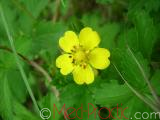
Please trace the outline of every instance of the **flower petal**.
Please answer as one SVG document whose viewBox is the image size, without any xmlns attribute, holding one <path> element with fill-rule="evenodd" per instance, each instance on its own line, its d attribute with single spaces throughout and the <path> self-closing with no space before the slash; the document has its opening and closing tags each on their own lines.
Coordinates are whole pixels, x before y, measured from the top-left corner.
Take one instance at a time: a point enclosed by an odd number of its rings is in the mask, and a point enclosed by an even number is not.
<svg viewBox="0 0 160 120">
<path fill-rule="evenodd" d="M 73 74 L 74 80 L 76 83 L 80 85 L 86 83 L 87 84 L 91 84 L 94 80 L 94 73 L 91 67 L 89 66 L 91 65 L 87 65 L 84 69 L 82 66 L 76 66 L 74 70 L 73 69 Z"/>
<path fill-rule="evenodd" d="M 110 64 L 110 62 L 108 58 L 110 57 L 110 53 L 107 49 L 103 48 L 96 48 L 94 49 L 90 52 L 90 53 L 88 57 L 89 59 L 90 64 L 95 68 L 98 69 L 103 69 L 107 68 Z"/>
<path fill-rule="evenodd" d="M 60 71 L 63 75 L 66 75 L 72 72 L 74 67 L 72 63 L 72 60 L 69 56 L 71 55 L 67 54 L 62 54 L 64 55 L 60 55 L 56 60 L 56 66 L 59 68 L 61 68 Z"/>
<path fill-rule="evenodd" d="M 98 46 L 98 45 L 100 42 L 100 38 L 97 32 L 92 30 L 90 27 L 87 27 L 83 28 L 80 32 L 79 38 L 80 42 L 80 46 L 81 44 L 84 48 L 84 49 L 88 50 L 92 49 L 97 46 Z"/>
<path fill-rule="evenodd" d="M 62 49 L 66 52 L 70 53 L 74 46 L 75 46 L 79 45 L 79 41 L 77 35 L 76 36 L 75 32 L 71 31 L 66 31 L 68 32 L 65 32 L 64 36 L 59 39 L 59 44 L 61 48 Z"/>
</svg>

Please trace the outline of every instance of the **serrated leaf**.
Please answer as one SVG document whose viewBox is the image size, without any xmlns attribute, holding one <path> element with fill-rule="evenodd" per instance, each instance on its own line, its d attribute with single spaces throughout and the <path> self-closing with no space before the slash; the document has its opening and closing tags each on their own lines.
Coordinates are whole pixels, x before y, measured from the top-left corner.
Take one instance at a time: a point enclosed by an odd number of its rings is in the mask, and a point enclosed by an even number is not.
<svg viewBox="0 0 160 120">
<path fill-rule="evenodd" d="M 100 87 L 102 88 L 96 88 L 94 97 L 95 97 L 96 104 L 105 105 L 105 106 L 110 105 L 115 105 L 119 103 L 124 103 L 129 100 L 132 95 L 132 93 L 126 84 L 121 85 L 116 82 L 111 82 L 113 83 L 105 83 Z"/>
<path fill-rule="evenodd" d="M 113 52 L 112 57 L 114 59 L 112 59 L 122 74 L 123 76 L 128 82 L 130 84 L 136 88 L 141 89 L 146 85 L 146 82 L 142 73 L 142 72 L 136 62 L 131 53 L 127 50 L 122 50 L 118 49 Z M 146 77 L 148 77 L 149 79 L 150 74 L 150 70 L 148 61 L 145 59 L 144 58 L 141 53 L 137 53 L 135 54 L 133 53 L 135 57 L 141 66 L 144 73 L 145 73 Z"/>
<path fill-rule="evenodd" d="M 150 58 L 150 54 L 151 55 L 154 44 L 156 41 L 157 36 L 156 31 L 156 29 L 154 25 L 153 20 L 149 15 L 149 14 L 144 11 L 138 11 L 136 12 L 132 14 L 131 14 L 129 18 L 132 18 L 132 20 L 135 26 L 135 28 L 137 32 L 137 37 L 139 44 L 139 49 L 142 53 L 144 57 L 149 58 Z"/>
<path fill-rule="evenodd" d="M 66 104 L 66 108 L 73 106 L 76 102 L 77 103 L 83 94 L 84 90 L 84 86 L 80 86 L 75 84 L 69 84 L 61 90 L 61 92 L 60 97 L 62 101 L 61 100 L 62 104 Z"/>
<path fill-rule="evenodd" d="M 127 52 L 123 57 L 122 60 L 122 65 L 121 65 L 123 69 L 123 72 L 122 72 L 126 79 L 127 80 L 133 85 L 137 87 L 141 87 L 139 86 L 143 87 L 146 83 L 144 79 L 144 77 L 141 71 L 136 63 L 136 62 L 128 51 Z M 149 79 L 150 74 L 149 72 L 150 70 L 147 60 L 143 58 L 144 57 L 140 54 L 142 53 L 138 53 L 137 55 L 136 53 L 136 57 L 139 63 L 140 63 L 145 74 Z"/>
</svg>

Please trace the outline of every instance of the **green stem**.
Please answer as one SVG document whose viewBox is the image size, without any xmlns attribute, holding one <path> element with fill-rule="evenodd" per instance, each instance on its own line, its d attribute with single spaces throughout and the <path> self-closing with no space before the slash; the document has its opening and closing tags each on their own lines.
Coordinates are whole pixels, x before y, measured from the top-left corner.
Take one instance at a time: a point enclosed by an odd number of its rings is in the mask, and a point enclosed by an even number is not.
<svg viewBox="0 0 160 120">
<path fill-rule="evenodd" d="M 39 108 L 35 98 L 31 89 L 28 82 L 26 75 L 22 66 L 20 62 L 15 48 L 13 39 L 11 34 L 10 33 L 7 22 L 6 21 L 3 11 L 1 4 L 0 5 L 0 13 L 2 20 L 2 21 L 4 25 L 4 27 L 6 31 L 9 41 L 10 44 L 13 51 L 14 56 L 16 61 L 17 66 L 19 69 L 22 77 L 29 93 L 34 105 L 35 105 L 36 111 L 38 114 L 39 112 Z"/>
</svg>

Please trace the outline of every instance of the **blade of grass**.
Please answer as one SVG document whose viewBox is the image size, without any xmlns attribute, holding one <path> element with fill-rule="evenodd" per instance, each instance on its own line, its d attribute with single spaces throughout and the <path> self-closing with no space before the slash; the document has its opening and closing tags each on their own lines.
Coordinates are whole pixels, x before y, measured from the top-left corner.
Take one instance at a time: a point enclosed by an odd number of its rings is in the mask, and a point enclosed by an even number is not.
<svg viewBox="0 0 160 120">
<path fill-rule="evenodd" d="M 30 96 L 32 100 L 35 107 L 37 113 L 39 113 L 39 108 L 35 98 L 31 89 L 28 82 L 26 75 L 22 66 L 19 59 L 15 48 L 13 39 L 11 34 L 9 30 L 7 22 L 5 18 L 1 4 L 0 5 L 0 13 L 4 27 L 6 31 L 7 37 L 8 35 L 9 42 L 13 51 L 14 56 L 17 64 L 17 68 L 18 67 L 22 77 L 26 86 Z"/>
<path fill-rule="evenodd" d="M 131 86 L 125 79 L 121 73 L 115 65 L 113 64 L 114 67 L 122 79 L 130 89 L 136 96 L 149 106 L 151 107 L 149 108 L 152 108 L 155 112 L 159 112 L 160 110 L 151 102 L 142 95 Z"/>
</svg>

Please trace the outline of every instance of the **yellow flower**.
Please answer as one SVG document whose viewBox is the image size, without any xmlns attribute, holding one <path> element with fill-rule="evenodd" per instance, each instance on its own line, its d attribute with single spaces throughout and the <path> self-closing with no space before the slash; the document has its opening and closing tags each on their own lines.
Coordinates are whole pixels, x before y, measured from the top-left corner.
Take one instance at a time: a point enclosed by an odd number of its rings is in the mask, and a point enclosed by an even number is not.
<svg viewBox="0 0 160 120">
<path fill-rule="evenodd" d="M 94 80 L 94 69 L 104 69 L 108 67 L 110 63 L 109 59 L 108 58 L 110 57 L 110 53 L 107 49 L 103 48 L 98 48 L 98 46 L 100 42 L 100 38 L 97 32 L 88 27 L 84 27 L 80 32 L 79 36 L 78 36 L 74 33 L 76 32 L 70 31 L 65 32 L 64 36 L 59 39 L 59 44 L 60 48 L 64 51 L 64 54 L 59 56 L 56 60 L 56 65 L 59 69 L 60 67 L 60 71 L 63 75 L 67 75 L 72 72 L 74 80 L 77 84 L 85 84 L 83 83 L 89 84 L 93 82 Z"/>
</svg>

